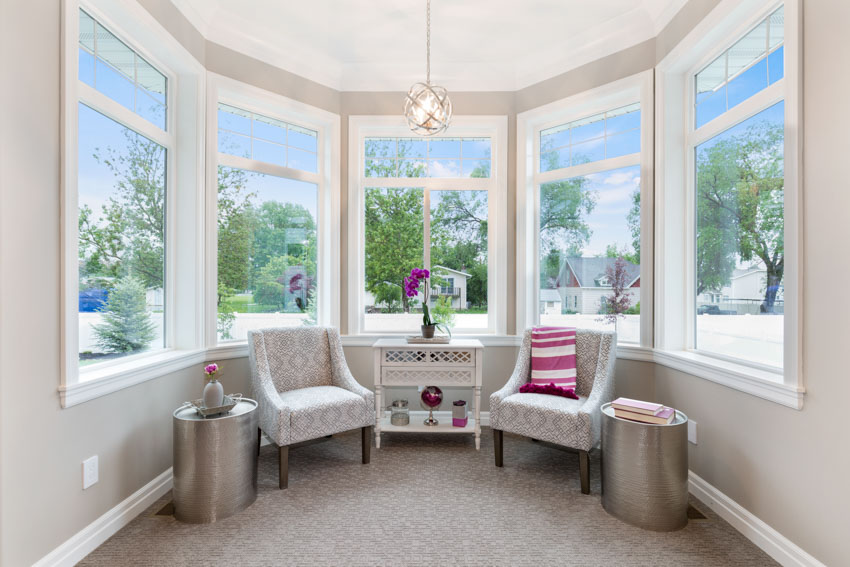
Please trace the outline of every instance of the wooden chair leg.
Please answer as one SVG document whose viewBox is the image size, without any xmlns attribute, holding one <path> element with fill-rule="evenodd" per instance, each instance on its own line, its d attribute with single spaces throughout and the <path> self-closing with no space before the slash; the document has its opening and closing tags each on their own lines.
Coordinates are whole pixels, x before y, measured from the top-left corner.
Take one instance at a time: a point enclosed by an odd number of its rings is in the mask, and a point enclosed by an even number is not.
<svg viewBox="0 0 850 567">
<path fill-rule="evenodd" d="M 371 444 L 372 426 L 367 426 L 362 428 L 361 429 L 362 455 L 362 464 L 369 464 L 370 462 Z"/>
<path fill-rule="evenodd" d="M 495 453 L 495 464 L 498 468 L 503 466 L 503 431 L 494 429 L 493 432 L 494 437 Z"/>
<path fill-rule="evenodd" d="M 581 492 L 584 494 L 590 494 L 590 477 L 589 454 L 587 451 L 579 451 L 580 469 L 580 474 Z"/>
<path fill-rule="evenodd" d="M 279 458 L 279 489 L 286 489 L 288 485 L 289 451 L 289 446 L 278 446 Z"/>
<path fill-rule="evenodd" d="M 261 447 L 262 437 L 262 431 L 259 427 L 258 430 L 258 435 L 257 450 L 257 454 L 259 457 Z"/>
</svg>

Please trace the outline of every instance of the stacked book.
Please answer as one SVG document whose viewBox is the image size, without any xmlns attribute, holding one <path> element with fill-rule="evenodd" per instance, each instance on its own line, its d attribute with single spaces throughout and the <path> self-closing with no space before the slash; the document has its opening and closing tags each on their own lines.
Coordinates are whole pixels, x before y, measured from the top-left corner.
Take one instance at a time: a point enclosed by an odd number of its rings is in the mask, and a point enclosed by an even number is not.
<svg viewBox="0 0 850 567">
<path fill-rule="evenodd" d="M 670 424 L 675 418 L 675 409 L 659 404 L 620 397 L 612 402 L 615 417 L 646 423 L 657 424 Z"/>
</svg>

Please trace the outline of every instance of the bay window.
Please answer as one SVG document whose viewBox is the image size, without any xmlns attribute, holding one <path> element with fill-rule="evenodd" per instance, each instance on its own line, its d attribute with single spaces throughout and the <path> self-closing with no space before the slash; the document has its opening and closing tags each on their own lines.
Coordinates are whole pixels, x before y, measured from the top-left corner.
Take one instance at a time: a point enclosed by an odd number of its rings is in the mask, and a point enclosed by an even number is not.
<svg viewBox="0 0 850 567">
<path fill-rule="evenodd" d="M 423 295 L 406 297 L 403 282 L 414 267 L 431 270 L 429 307 L 433 319 L 449 324 L 457 334 L 504 334 L 504 294 L 499 274 L 504 270 L 504 234 L 499 234 L 505 212 L 497 205 L 504 200 L 504 121 L 484 118 L 455 120 L 451 137 L 413 138 L 387 118 L 352 118 L 351 141 L 350 221 L 351 263 L 357 257 L 357 265 L 350 266 L 349 333 L 416 333 L 421 325 Z"/>
</svg>

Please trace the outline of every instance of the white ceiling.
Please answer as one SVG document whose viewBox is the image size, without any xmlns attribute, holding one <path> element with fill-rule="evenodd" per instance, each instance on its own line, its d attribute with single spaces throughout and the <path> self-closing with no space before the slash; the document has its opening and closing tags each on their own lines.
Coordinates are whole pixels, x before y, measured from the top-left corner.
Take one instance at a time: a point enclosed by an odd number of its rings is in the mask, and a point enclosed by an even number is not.
<svg viewBox="0 0 850 567">
<path fill-rule="evenodd" d="M 687 0 L 432 0 L 432 81 L 453 91 L 490 90 L 516 90 L 656 36 Z M 425 0 L 172 0 L 173 4 L 210 40 L 338 90 L 355 91 L 406 90 L 413 82 L 425 79 Z"/>
</svg>

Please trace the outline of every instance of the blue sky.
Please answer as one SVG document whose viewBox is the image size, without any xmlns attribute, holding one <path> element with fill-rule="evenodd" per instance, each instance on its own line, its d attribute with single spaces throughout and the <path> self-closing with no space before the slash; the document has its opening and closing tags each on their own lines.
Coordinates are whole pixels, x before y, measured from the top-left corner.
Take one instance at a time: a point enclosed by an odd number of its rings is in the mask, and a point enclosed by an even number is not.
<svg viewBox="0 0 850 567">
<path fill-rule="evenodd" d="M 596 192 L 596 204 L 592 212 L 584 218 L 592 231 L 590 239 L 583 249 L 583 256 L 604 255 L 608 245 L 615 244 L 620 251 L 624 246 L 632 252 L 632 237 L 627 222 L 627 217 L 632 205 L 632 194 L 640 185 L 640 166 L 636 165 L 623 168 L 587 175 L 588 183 L 585 189 Z"/>
</svg>

